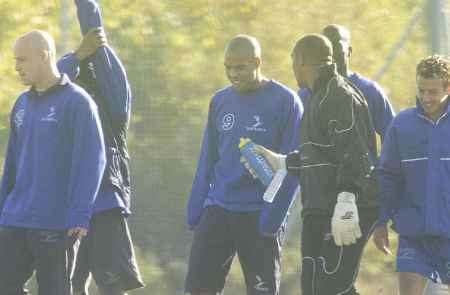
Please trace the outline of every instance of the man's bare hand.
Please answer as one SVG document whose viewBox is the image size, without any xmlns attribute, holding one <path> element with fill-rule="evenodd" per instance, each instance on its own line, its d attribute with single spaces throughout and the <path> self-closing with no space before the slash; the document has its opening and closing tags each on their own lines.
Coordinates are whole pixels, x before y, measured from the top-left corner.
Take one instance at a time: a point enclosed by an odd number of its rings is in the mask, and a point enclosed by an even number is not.
<svg viewBox="0 0 450 295">
<path fill-rule="evenodd" d="M 87 235 L 88 230 L 84 228 L 80 227 L 76 227 L 68 230 L 68 236 L 78 239 L 80 239 Z"/>
<path fill-rule="evenodd" d="M 286 156 L 281 154 L 276 153 L 260 145 L 254 144 L 254 149 L 255 153 L 262 155 L 267 161 L 273 170 L 274 171 L 276 171 L 282 169 L 286 169 L 286 163 L 285 165 Z"/>
<path fill-rule="evenodd" d="M 101 27 L 99 28 L 92 28 L 83 38 L 78 48 L 75 52 L 77 59 L 81 61 L 89 57 L 95 53 L 97 49 L 107 44 L 106 36 L 104 31 Z"/>
</svg>

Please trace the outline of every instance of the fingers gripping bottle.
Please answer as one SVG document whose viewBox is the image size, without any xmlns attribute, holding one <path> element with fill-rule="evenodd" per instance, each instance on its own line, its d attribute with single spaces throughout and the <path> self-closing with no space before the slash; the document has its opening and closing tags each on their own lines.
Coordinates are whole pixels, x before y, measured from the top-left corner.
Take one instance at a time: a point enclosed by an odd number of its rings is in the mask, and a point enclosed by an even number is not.
<svg viewBox="0 0 450 295">
<path fill-rule="evenodd" d="M 267 161 L 266 161 L 264 157 L 254 152 L 254 143 L 248 138 L 240 138 L 239 148 L 242 154 L 245 158 L 251 167 L 256 173 L 258 178 L 265 186 L 269 185 L 274 175 L 274 173 L 271 168 Z"/>
</svg>

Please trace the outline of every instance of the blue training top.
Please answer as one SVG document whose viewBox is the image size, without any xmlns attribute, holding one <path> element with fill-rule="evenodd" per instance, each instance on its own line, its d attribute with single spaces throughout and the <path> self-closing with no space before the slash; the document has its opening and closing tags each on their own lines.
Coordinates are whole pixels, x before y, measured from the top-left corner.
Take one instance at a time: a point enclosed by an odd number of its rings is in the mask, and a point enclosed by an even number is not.
<svg viewBox="0 0 450 295">
<path fill-rule="evenodd" d="M 379 186 L 383 200 L 379 213 L 379 223 L 385 223 L 389 220 L 393 221 L 394 228 L 399 235 L 406 236 L 438 236 L 450 239 L 450 146 L 448 142 L 450 137 L 450 105 L 446 108 L 440 118 L 434 122 L 427 118 L 421 106 L 418 102 L 416 107 L 406 109 L 398 114 L 388 129 L 381 153 L 379 173 Z"/>
<path fill-rule="evenodd" d="M 101 182 L 106 160 L 104 142 L 96 105 L 84 90 L 69 81 L 68 77 L 64 75 L 58 84 L 42 93 L 38 93 L 32 89 L 20 95 L 13 108 L 10 122 L 11 126 L 3 176 L 0 189 L 0 224 L 26 228 L 55 229 L 66 229 L 78 226 L 88 228 L 95 198 Z"/>
<path fill-rule="evenodd" d="M 236 92 L 231 86 L 217 92 L 212 99 L 210 103 L 207 125 L 205 130 L 197 169 L 187 207 L 188 224 L 193 228 L 198 223 L 204 207 L 212 205 L 217 205 L 234 212 L 246 212 L 259 210 L 265 205 L 262 198 L 265 188 L 258 179 L 252 177 L 240 161 L 241 154 L 238 146 L 240 137 L 248 137 L 255 143 L 279 153 L 286 154 L 298 148 L 299 128 L 303 107 L 295 92 L 278 82 L 272 80 L 255 90 L 245 94 Z M 298 183 L 297 181 L 292 181 L 289 194 L 293 195 Z"/>
</svg>

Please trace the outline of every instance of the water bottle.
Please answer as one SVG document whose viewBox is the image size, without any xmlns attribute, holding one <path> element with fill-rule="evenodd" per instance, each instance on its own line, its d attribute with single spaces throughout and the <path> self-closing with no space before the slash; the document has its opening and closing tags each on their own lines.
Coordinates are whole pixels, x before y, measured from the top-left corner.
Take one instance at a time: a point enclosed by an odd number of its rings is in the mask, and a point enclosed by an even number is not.
<svg viewBox="0 0 450 295">
<path fill-rule="evenodd" d="M 274 175 L 274 173 L 264 157 L 254 152 L 254 143 L 248 138 L 240 138 L 239 148 L 242 154 L 245 158 L 251 167 L 256 173 L 258 178 L 265 186 L 269 185 Z"/>
</svg>

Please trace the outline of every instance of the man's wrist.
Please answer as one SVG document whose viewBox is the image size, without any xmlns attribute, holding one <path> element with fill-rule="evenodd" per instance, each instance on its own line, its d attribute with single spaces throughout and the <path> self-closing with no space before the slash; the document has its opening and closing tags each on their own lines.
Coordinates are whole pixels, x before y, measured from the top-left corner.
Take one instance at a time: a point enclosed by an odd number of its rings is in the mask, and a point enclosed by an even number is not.
<svg viewBox="0 0 450 295">
<path fill-rule="evenodd" d="M 340 192 L 337 197 L 337 202 L 355 203 L 356 199 L 356 197 L 354 193 L 343 191 L 344 192 Z"/>
<path fill-rule="evenodd" d="M 288 172 L 293 173 L 296 175 L 298 175 L 300 174 L 300 170 L 301 164 L 300 155 L 299 151 L 294 151 L 289 153 L 288 153 L 285 159 L 285 165 Z"/>
</svg>

